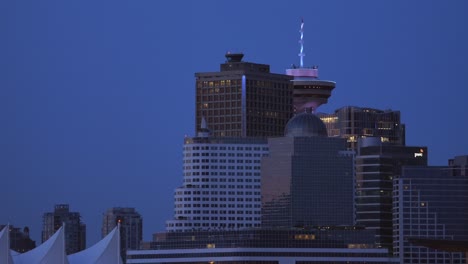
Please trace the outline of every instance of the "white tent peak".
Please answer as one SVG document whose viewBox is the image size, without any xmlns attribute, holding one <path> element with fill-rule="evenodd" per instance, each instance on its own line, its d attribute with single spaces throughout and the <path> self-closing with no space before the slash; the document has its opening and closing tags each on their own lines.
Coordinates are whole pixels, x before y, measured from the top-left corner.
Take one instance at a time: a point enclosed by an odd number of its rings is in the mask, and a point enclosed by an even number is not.
<svg viewBox="0 0 468 264">
<path fill-rule="evenodd" d="M 94 245 L 87 249 L 68 256 L 69 262 L 71 264 L 89 263 L 98 264 L 121 264 L 122 262 L 120 255 L 120 235 L 119 226 L 117 226 L 104 238 Z"/>
</svg>

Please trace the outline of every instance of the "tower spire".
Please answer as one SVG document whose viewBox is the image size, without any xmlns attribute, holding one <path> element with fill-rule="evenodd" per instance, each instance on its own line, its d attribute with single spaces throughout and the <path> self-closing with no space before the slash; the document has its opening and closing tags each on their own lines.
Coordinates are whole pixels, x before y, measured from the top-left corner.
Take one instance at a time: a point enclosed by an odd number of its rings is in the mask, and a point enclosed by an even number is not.
<svg viewBox="0 0 468 264">
<path fill-rule="evenodd" d="M 302 17 L 300 31 L 300 41 L 299 39 L 300 47 L 300 53 L 298 55 L 300 58 L 300 68 L 303 68 L 303 57 L 305 56 L 303 44 L 304 44 L 303 38 L 304 32 L 303 27 L 304 29 L 304 21 Z"/>
</svg>

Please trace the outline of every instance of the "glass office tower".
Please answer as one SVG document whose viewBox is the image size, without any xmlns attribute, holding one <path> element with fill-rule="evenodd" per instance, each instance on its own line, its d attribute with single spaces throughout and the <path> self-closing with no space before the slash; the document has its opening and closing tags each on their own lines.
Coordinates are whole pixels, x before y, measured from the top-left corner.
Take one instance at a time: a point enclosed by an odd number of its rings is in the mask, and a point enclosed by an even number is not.
<svg viewBox="0 0 468 264">
<path fill-rule="evenodd" d="M 285 130 L 285 137 L 273 138 L 268 138 L 268 144 L 270 151 L 270 155 L 262 160 L 262 226 L 267 227 L 280 227 L 284 228 L 322 226 L 353 225 L 354 220 L 353 199 L 353 152 L 346 151 L 345 140 L 340 138 L 328 138 L 325 126 L 319 118 L 310 113 L 301 113 L 292 118 L 288 123 Z"/>
<path fill-rule="evenodd" d="M 401 173 L 402 166 L 412 165 L 423 166 L 427 165 L 428 154 L 427 147 L 419 146 L 403 146 L 383 144 L 379 138 L 369 137 L 360 139 L 358 151 L 355 161 L 356 185 L 356 224 L 376 231 L 376 242 L 378 246 L 392 249 L 392 201 L 393 179 L 399 177 Z"/>
</svg>

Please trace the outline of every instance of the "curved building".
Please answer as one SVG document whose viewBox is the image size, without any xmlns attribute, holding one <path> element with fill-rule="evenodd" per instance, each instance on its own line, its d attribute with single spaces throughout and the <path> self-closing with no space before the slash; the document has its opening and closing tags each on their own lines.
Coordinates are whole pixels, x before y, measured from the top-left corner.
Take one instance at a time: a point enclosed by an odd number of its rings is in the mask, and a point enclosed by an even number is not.
<svg viewBox="0 0 468 264">
<path fill-rule="evenodd" d="M 256 138 L 245 138 L 211 137 L 203 118 L 201 128 L 198 137 L 184 139 L 183 177 L 183 185 L 175 190 L 174 198 L 174 218 L 166 222 L 166 231 L 173 232 L 208 230 L 236 230 L 259 227 L 261 222 L 260 165 L 262 157 L 268 155 L 266 139 Z"/>
</svg>

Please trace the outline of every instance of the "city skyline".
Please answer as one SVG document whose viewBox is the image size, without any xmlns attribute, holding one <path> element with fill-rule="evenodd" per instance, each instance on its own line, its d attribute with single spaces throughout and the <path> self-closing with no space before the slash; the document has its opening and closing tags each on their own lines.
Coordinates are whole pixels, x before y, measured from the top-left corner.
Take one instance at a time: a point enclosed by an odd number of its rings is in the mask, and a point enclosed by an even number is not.
<svg viewBox="0 0 468 264">
<path fill-rule="evenodd" d="M 450 157 L 467 154 L 468 142 L 464 137 L 468 127 L 463 121 L 468 113 L 463 101 L 467 94 L 465 77 L 468 73 L 468 40 L 463 30 L 468 18 L 463 15 L 468 6 L 465 2 L 384 3 L 362 2 L 358 5 L 344 2 L 312 3 L 298 1 L 289 6 L 273 3 L 254 3 L 250 5 L 206 2 L 185 4 L 188 8 L 180 8 L 174 3 L 147 2 L 106 4 L 100 3 L 1 3 L 0 14 L 8 23 L 0 23 L 0 31 L 8 40 L 0 45 L 0 82 L 0 118 L 2 125 L 0 136 L 0 175 L 9 188 L 0 194 L 3 209 L 0 215 L 0 223 L 31 227 L 33 240 L 40 241 L 41 216 L 55 204 L 67 203 L 83 215 L 83 221 L 87 226 L 88 246 L 99 240 L 102 215 L 109 207 L 136 207 L 145 220 L 144 240 L 149 240 L 152 233 L 164 230 L 164 222 L 172 217 L 173 191 L 180 183 L 182 173 L 181 152 L 185 135 L 193 136 L 194 118 L 195 72 L 216 71 L 227 50 L 244 52 L 246 61 L 271 65 L 271 72 L 284 74 L 286 69 L 299 62 L 298 26 L 302 16 L 305 22 L 305 66 L 319 65 L 321 79 L 336 81 L 336 87 L 327 104 L 320 107 L 317 111 L 330 113 L 343 106 L 352 105 L 402 111 L 402 120 L 406 125 L 406 144 L 429 146 L 429 165 L 445 165 Z M 237 14 L 227 19 L 224 13 L 231 8 L 242 10 L 242 20 Z"/>
</svg>

